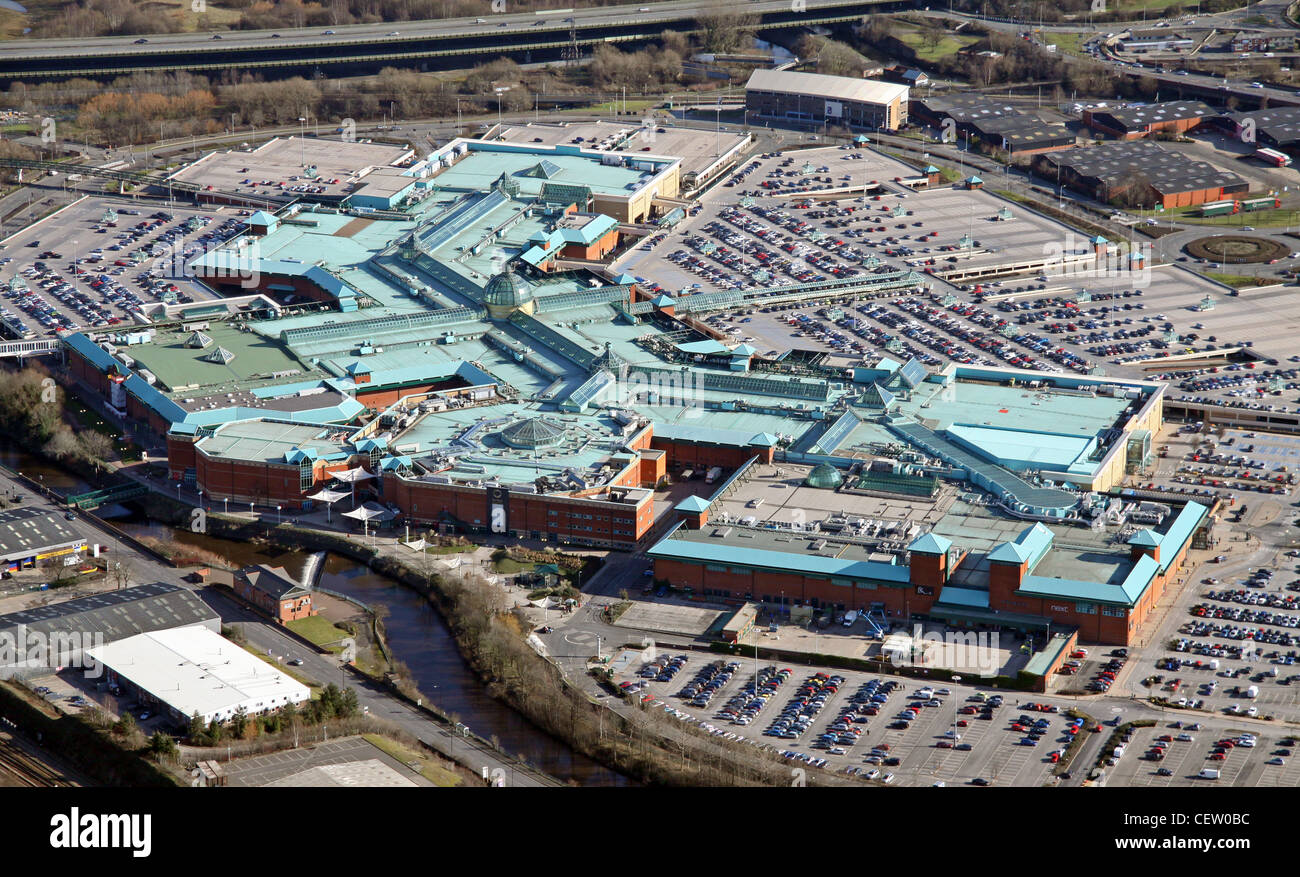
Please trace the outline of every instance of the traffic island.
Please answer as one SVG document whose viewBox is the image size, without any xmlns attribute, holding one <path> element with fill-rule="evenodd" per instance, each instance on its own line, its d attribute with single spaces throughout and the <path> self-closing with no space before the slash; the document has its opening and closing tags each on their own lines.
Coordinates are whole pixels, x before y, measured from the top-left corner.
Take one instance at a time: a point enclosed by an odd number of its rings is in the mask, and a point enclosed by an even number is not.
<svg viewBox="0 0 1300 877">
<path fill-rule="evenodd" d="M 1271 239 L 1242 235 L 1213 235 L 1196 239 L 1185 245 L 1184 250 L 1191 257 L 1224 264 L 1267 263 L 1274 259 L 1284 258 L 1290 253 L 1286 246 Z"/>
</svg>

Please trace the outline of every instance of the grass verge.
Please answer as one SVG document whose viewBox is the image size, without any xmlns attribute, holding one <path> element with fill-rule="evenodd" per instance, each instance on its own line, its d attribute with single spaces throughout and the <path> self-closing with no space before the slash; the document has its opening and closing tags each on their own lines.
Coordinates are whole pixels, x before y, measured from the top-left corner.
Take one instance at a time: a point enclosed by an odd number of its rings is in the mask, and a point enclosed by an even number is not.
<svg viewBox="0 0 1300 877">
<path fill-rule="evenodd" d="M 388 738 L 374 733 L 362 734 L 364 739 L 390 756 L 406 765 L 418 765 L 418 770 L 421 776 L 440 787 L 454 787 L 462 784 L 462 778 L 455 773 L 440 766 L 429 756 Z"/>
<path fill-rule="evenodd" d="M 318 615 L 296 620 L 289 621 L 286 625 L 289 629 L 319 646 L 326 648 L 334 652 L 340 651 L 341 647 L 330 647 L 341 640 L 352 635 L 340 628 L 324 617 Z"/>
</svg>

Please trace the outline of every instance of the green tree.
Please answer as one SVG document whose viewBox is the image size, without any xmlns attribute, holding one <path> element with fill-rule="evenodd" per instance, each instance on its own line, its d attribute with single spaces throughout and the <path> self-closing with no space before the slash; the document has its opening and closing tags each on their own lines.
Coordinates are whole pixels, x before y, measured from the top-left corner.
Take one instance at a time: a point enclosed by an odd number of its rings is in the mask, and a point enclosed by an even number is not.
<svg viewBox="0 0 1300 877">
<path fill-rule="evenodd" d="M 242 739 L 247 731 L 249 719 L 246 709 L 242 705 L 236 709 L 232 718 L 229 723 L 229 728 L 233 737 L 237 739 Z"/>
<path fill-rule="evenodd" d="M 161 760 L 163 758 L 174 758 L 179 752 L 179 748 L 175 740 L 169 735 L 159 730 L 151 736 L 149 743 L 149 751 Z"/>
<path fill-rule="evenodd" d="M 123 712 L 118 721 L 113 727 L 114 733 L 123 736 L 128 736 L 137 729 L 137 722 L 130 712 Z"/>
</svg>

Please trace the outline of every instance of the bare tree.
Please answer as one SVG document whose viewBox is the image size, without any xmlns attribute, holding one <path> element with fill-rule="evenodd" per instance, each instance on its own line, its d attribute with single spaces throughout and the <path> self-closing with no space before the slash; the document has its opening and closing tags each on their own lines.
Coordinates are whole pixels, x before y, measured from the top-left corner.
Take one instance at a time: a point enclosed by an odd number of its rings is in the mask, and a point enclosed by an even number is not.
<svg viewBox="0 0 1300 877">
<path fill-rule="evenodd" d="M 758 15 L 725 0 L 717 0 L 697 16 L 697 20 L 702 30 L 703 47 L 704 51 L 716 54 L 724 54 L 733 53 L 751 44 L 758 24 Z"/>
</svg>

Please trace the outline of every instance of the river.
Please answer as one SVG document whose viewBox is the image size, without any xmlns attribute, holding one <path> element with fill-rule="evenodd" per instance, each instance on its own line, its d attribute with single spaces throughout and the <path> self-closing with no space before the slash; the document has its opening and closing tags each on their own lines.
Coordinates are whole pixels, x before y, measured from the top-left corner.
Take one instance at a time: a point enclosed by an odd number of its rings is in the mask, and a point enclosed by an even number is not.
<svg viewBox="0 0 1300 877">
<path fill-rule="evenodd" d="M 440 615 L 421 595 L 340 555 L 328 555 L 318 584 L 352 597 L 368 605 L 385 607 L 388 613 L 384 620 L 387 641 L 395 658 L 407 665 L 418 688 L 441 710 L 455 717 L 485 739 L 496 738 L 502 748 L 523 758 L 553 776 L 585 786 L 629 785 L 631 781 L 591 760 L 534 727 L 511 707 L 491 697 L 460 655 L 453 638 Z M 236 567 L 264 563 L 283 567 L 295 578 L 300 576 L 310 555 L 300 552 L 225 540 L 173 528 L 139 517 L 115 519 L 113 523 L 131 535 L 173 539 L 219 554 Z"/>
<path fill-rule="evenodd" d="M 384 621 L 387 639 L 395 658 L 407 665 L 418 688 L 441 710 L 455 717 L 485 739 L 496 738 L 501 746 L 561 780 L 572 780 L 582 785 L 630 785 L 629 779 L 596 763 L 534 727 L 515 710 L 487 694 L 481 682 L 463 660 L 443 619 L 421 595 L 347 558 L 329 554 L 319 582 L 321 586 L 353 597 L 368 605 L 386 607 L 388 614 Z M 221 539 L 172 528 L 133 513 L 125 517 L 115 516 L 112 523 L 131 535 L 174 539 L 221 555 L 236 567 L 265 563 L 282 567 L 295 578 L 301 577 L 309 555 L 302 552 Z M 62 496 L 93 490 L 87 482 L 11 446 L 0 445 L 0 464 L 34 479 Z M 112 514 L 107 507 L 100 514 Z"/>
</svg>

